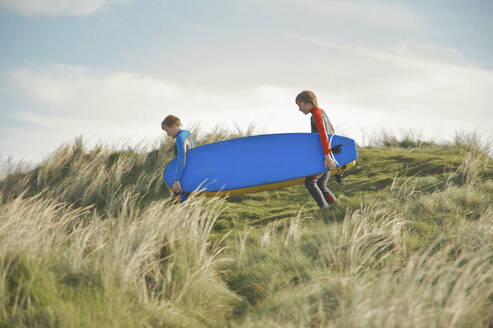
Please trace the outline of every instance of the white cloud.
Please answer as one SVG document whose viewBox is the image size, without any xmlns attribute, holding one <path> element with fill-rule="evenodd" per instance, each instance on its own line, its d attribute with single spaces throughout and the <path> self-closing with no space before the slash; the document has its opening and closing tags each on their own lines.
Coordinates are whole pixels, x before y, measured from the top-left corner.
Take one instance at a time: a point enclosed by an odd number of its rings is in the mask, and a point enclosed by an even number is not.
<svg viewBox="0 0 493 328">
<path fill-rule="evenodd" d="M 183 113 L 188 121 L 231 121 L 247 119 L 253 119 L 266 108 L 287 104 L 294 109 L 294 96 L 296 91 L 288 88 L 269 85 L 263 85 L 243 90 L 218 89 L 214 86 L 181 85 L 156 76 L 127 72 L 109 72 L 74 66 L 56 65 L 48 67 L 19 69 L 11 74 L 12 80 L 20 89 L 23 96 L 29 98 L 38 108 L 42 108 L 43 115 L 79 119 L 105 120 L 132 124 L 137 121 L 144 121 L 160 117 L 170 112 Z M 31 114 L 25 118 L 32 120 L 35 114 Z M 48 124 L 47 120 L 38 122 Z"/>
<path fill-rule="evenodd" d="M 0 0 L 0 7 L 8 8 L 24 15 L 45 15 L 49 16 L 68 15 L 77 15 L 75 16 L 89 15 L 93 14 L 109 6 L 128 2 L 130 0 Z"/>
<path fill-rule="evenodd" d="M 308 50 L 312 54 L 322 54 L 316 57 L 316 69 L 311 68 L 317 81 L 317 93 L 321 106 L 329 112 L 338 132 L 348 135 L 359 136 L 383 129 L 388 129 L 398 134 L 402 131 L 419 131 L 425 138 L 440 139 L 451 139 L 457 131 L 475 131 L 492 139 L 491 125 L 493 127 L 493 102 L 490 94 L 493 89 L 493 70 L 480 68 L 468 62 L 460 52 L 453 48 L 445 47 L 419 42 L 404 41 L 390 47 L 368 47 L 346 43 L 334 43 L 318 38 L 291 34 L 287 37 L 301 42 L 300 47 Z"/>
<path fill-rule="evenodd" d="M 25 152 L 49 153 L 59 145 L 81 134 L 90 139 L 125 145 L 161 136 L 160 123 L 164 116 L 171 113 L 179 116 L 187 127 L 199 122 L 205 131 L 216 125 L 228 128 L 240 127 L 245 128 L 252 122 L 259 129 L 270 133 L 287 132 L 309 132 L 308 117 L 301 115 L 294 104 L 294 98 L 300 90 L 295 76 L 281 85 L 268 84 L 239 88 L 205 84 L 176 83 L 172 78 L 133 72 L 114 72 L 74 66 L 54 65 L 46 67 L 24 68 L 12 72 L 9 84 L 17 87 L 16 97 L 24 100 L 24 110 L 9 114 L 9 118 L 21 123 L 18 127 L 8 127 L 1 132 L 8 137 L 0 143 L 0 154 L 22 157 Z M 317 61 L 316 69 L 306 67 L 311 72 L 316 72 L 310 85 L 314 85 L 322 108 L 326 109 L 338 133 L 361 140 L 361 136 L 383 129 L 389 129 L 395 132 L 406 130 L 416 131 L 430 138 L 451 138 L 456 131 L 490 131 L 493 124 L 493 113 L 490 93 L 493 88 L 493 71 L 469 66 L 454 49 L 443 48 L 425 44 L 406 42 L 385 50 L 379 50 L 343 44 L 331 44 L 320 40 L 290 35 L 300 41 L 331 49 L 326 60 Z"/>
<path fill-rule="evenodd" d="M 422 24 L 421 19 L 401 5 L 395 4 L 383 3 L 375 1 L 364 1 L 358 0 L 354 1 L 340 0 L 297 0 L 304 6 L 329 15 L 339 18 L 348 18 L 355 19 L 360 24 L 363 22 L 375 25 L 396 28 L 412 28 Z"/>
<path fill-rule="evenodd" d="M 292 99 L 297 91 L 286 88 L 267 85 L 241 90 L 232 90 L 218 89 L 213 86 L 201 86 L 181 85 L 159 77 L 129 72 L 109 72 L 82 67 L 56 65 L 42 68 L 23 68 L 11 73 L 11 81 L 18 87 L 18 96 L 29 101 L 28 110 L 24 110 L 13 115 L 15 120 L 22 122 L 22 127 L 3 131 L 11 136 L 7 139 L 38 145 L 34 149 L 42 149 L 45 154 L 53 150 L 60 144 L 78 135 L 83 135 L 92 139 L 112 142 L 134 144 L 145 139 L 151 140 L 163 135 L 160 129 L 161 120 L 168 114 L 172 113 L 180 117 L 188 128 L 198 123 L 206 130 L 218 125 L 230 129 L 240 126 L 245 129 L 249 124 L 254 123 L 259 131 L 267 129 L 274 132 L 286 131 L 286 124 L 273 118 L 298 118 L 296 108 Z M 0 152 L 8 155 L 17 151 L 16 146 L 5 143 Z"/>
<path fill-rule="evenodd" d="M 93 70 L 83 67 L 58 65 L 40 69 L 25 68 L 12 73 L 13 79 L 21 88 L 23 92 L 47 111 L 75 118 L 97 118 L 134 121 L 130 116 L 138 114 L 140 118 L 147 118 L 149 114 L 163 106 L 168 102 L 175 102 L 184 96 L 180 87 L 164 80 L 156 79 L 148 75 L 141 75 L 129 72 L 108 72 Z"/>
<path fill-rule="evenodd" d="M 478 68 L 468 63 L 456 49 L 423 43 L 404 41 L 397 45 L 387 49 L 376 49 L 360 46 L 328 42 L 315 38 L 290 34 L 290 38 L 332 50 L 329 65 L 320 68 L 323 74 L 329 74 L 338 84 L 332 86 L 332 99 L 352 106 L 373 107 L 379 111 L 388 113 L 393 110 L 402 111 L 413 111 L 421 115 L 448 115 L 464 121 L 479 121 L 486 119 L 491 121 L 493 113 L 490 93 L 493 88 L 493 70 Z M 463 115 L 466 110 L 469 115 Z"/>
</svg>

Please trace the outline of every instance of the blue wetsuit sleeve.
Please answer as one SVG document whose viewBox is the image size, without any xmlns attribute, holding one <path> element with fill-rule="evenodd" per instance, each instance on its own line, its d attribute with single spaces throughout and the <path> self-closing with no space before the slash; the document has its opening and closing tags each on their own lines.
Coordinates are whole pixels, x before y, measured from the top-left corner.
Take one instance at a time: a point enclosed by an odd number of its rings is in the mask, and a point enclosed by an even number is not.
<svg viewBox="0 0 493 328">
<path fill-rule="evenodd" d="M 180 181 L 185 167 L 186 161 L 186 133 L 179 133 L 176 138 L 177 154 L 177 162 L 175 174 L 174 179 L 174 181 Z"/>
</svg>

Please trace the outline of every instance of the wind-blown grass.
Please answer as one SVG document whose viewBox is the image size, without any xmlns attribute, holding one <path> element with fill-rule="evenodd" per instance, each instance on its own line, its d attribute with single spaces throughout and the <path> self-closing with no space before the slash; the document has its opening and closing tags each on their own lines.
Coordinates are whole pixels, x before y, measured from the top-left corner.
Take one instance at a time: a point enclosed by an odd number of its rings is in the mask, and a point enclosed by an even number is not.
<svg viewBox="0 0 493 328">
<path fill-rule="evenodd" d="M 92 290 L 95 302 L 87 313 L 56 313 L 56 317 L 61 323 L 70 322 L 72 315 L 89 316 L 100 310 L 99 300 L 106 302 L 108 297 L 115 297 L 114 301 L 122 302 L 125 308 L 140 307 L 144 318 L 152 319 L 146 308 L 153 310 L 155 306 L 172 305 L 178 313 L 187 313 L 187 321 L 195 321 L 199 324 L 222 318 L 237 298 L 221 280 L 216 269 L 218 263 L 227 259 L 218 257 L 223 252 L 219 242 L 211 243 L 209 237 L 222 205 L 219 200 L 193 199 L 184 206 L 170 205 L 166 201 L 153 203 L 144 210 L 126 209 L 114 217 L 100 219 L 91 208 L 74 208 L 50 198 L 33 197 L 29 198 L 17 198 L 1 206 L 0 229 L 0 298 L 2 302 L 3 323 L 34 325 L 53 319 L 49 314 L 42 314 L 40 318 L 23 318 L 25 312 L 36 311 L 38 306 L 58 307 L 60 302 L 77 302 L 76 294 L 81 285 L 85 291 Z M 132 322 L 130 313 L 119 312 L 123 319 Z M 112 310 L 110 301 L 107 311 L 109 316 Z M 130 300 L 122 301 L 126 296 Z"/>
<path fill-rule="evenodd" d="M 162 168 L 173 156 L 171 142 L 166 141 L 153 151 L 113 150 L 103 145 L 88 151 L 80 139 L 59 149 L 33 170 L 14 166 L 0 181 L 0 327 L 369 327 L 490 327 L 493 322 L 493 169 L 487 148 L 472 137 L 459 137 L 453 144 L 435 144 L 410 135 L 402 140 L 386 135 L 370 147 L 360 148 L 358 166 L 348 171 L 345 186 L 330 185 L 340 200 L 321 214 L 303 186 L 224 199 L 193 196 L 183 205 L 173 204 L 162 181 Z M 200 144 L 253 133 L 216 130 L 198 140 Z"/>
</svg>

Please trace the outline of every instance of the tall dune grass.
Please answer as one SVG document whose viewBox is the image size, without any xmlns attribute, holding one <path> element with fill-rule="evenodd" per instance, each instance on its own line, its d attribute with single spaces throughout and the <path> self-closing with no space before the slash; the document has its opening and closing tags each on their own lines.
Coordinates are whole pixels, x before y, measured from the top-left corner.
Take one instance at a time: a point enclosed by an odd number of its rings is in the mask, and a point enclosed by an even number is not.
<svg viewBox="0 0 493 328">
<path fill-rule="evenodd" d="M 493 321 L 493 219 L 491 208 L 483 212 L 480 218 L 472 221 L 464 217 L 459 221 L 453 221 L 443 226 L 443 230 L 435 232 L 435 240 L 426 247 L 412 252 L 407 249 L 406 221 L 392 209 L 364 206 L 360 211 L 348 213 L 344 222 L 325 227 L 318 221 L 299 226 L 297 239 L 285 244 L 293 225 L 277 226 L 258 233 L 251 231 L 242 243 L 235 244 L 243 251 L 242 262 L 229 263 L 231 272 L 226 279 L 231 287 L 245 298 L 246 304 L 242 310 L 240 327 L 489 327 Z M 251 246 L 255 241 L 259 243 L 259 249 Z M 405 202 L 417 201 L 412 199 Z"/>
<path fill-rule="evenodd" d="M 209 240 L 212 227 L 223 206 L 220 200 L 192 199 L 183 206 L 169 204 L 165 201 L 156 202 L 141 210 L 130 199 L 126 202 L 134 208 L 122 210 L 117 216 L 102 220 L 90 207 L 74 208 L 50 198 L 25 198 L 19 197 L 1 206 L 0 227 L 0 294 L 3 322 L 21 325 L 23 309 L 27 311 L 33 310 L 38 306 L 57 306 L 57 297 L 67 293 L 70 302 L 75 300 L 68 294 L 75 293 L 82 283 L 94 288 L 94 298 L 130 298 L 127 305 L 154 308 L 172 304 L 178 313 L 184 313 L 198 325 L 224 318 L 231 309 L 236 299 L 234 294 L 228 290 L 216 271 L 217 264 L 228 259 L 219 257 L 222 251 L 221 241 L 212 244 Z M 130 314 L 120 313 L 127 321 Z M 82 313 L 67 313 L 67 315 L 87 315 Z M 88 316 L 99 309 L 91 308 Z M 62 314 L 62 322 L 69 319 Z M 56 276 L 62 270 L 63 276 Z M 94 306 L 102 306 L 96 302 Z"/>
<path fill-rule="evenodd" d="M 377 276 L 371 276 L 357 283 L 350 301 L 341 318 L 339 326 L 344 327 L 455 327 L 479 327 L 485 325 L 492 320 L 493 316 L 491 312 L 491 297 L 493 293 L 493 269 L 492 265 L 493 253 L 490 245 L 481 247 L 473 252 L 465 252 L 455 257 L 455 245 L 448 245 L 435 252 L 435 244 L 422 253 L 411 256 L 404 267 L 397 272 L 387 271 L 381 273 Z"/>
<path fill-rule="evenodd" d="M 409 173 L 408 167 L 386 175 L 375 168 L 354 169 L 362 185 L 379 179 L 378 188 L 340 195 L 339 202 L 324 215 L 299 207 L 288 217 L 275 215 L 305 195 L 306 191 L 296 186 L 285 192 L 238 197 L 232 202 L 217 198 L 207 199 L 194 194 L 184 205 L 173 204 L 161 176 L 164 165 L 172 156 L 173 143 L 168 141 L 148 152 L 129 149 L 116 151 L 102 146 L 87 151 L 81 139 L 60 148 L 36 168 L 29 170 L 14 168 L 0 182 L 0 327 L 356 327 L 490 327 L 493 323 L 493 172 L 488 151 L 463 138 L 448 146 L 424 142 L 414 135 L 402 141 L 387 135 L 381 146 L 394 157 L 413 162 L 418 168 Z M 274 219 L 250 225 L 245 217 L 240 224 L 231 219 L 230 229 L 216 229 L 218 220 L 225 220 L 233 214 L 258 210 L 253 200 L 263 200 L 262 209 Z M 202 144 L 253 132 L 230 132 L 217 130 L 197 141 Z M 362 157 L 367 159 L 376 149 L 361 149 Z M 445 167 L 430 170 L 425 166 L 436 161 Z M 439 161 L 436 153 L 445 153 L 445 160 Z"/>
</svg>

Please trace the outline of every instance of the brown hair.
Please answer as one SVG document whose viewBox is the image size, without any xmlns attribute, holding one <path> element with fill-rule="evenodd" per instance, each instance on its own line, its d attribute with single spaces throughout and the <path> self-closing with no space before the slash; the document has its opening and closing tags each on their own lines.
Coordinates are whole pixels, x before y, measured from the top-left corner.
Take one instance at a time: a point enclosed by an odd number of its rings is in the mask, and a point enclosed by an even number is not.
<svg viewBox="0 0 493 328">
<path fill-rule="evenodd" d="M 175 126 L 173 125 L 177 124 L 179 126 L 181 126 L 181 122 L 179 118 L 173 115 L 169 115 L 162 121 L 161 125 L 164 130 L 165 125 L 167 127 Z"/>
<path fill-rule="evenodd" d="M 312 91 L 306 90 L 298 94 L 295 101 L 298 105 L 299 102 L 310 103 L 315 106 L 318 107 L 318 104 L 317 99 L 315 95 Z"/>
</svg>

